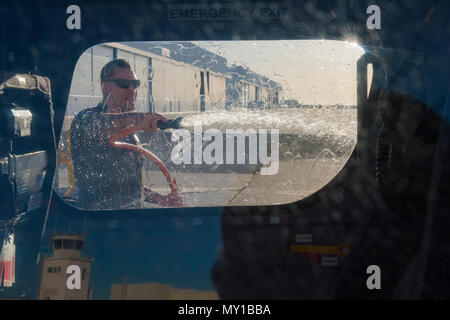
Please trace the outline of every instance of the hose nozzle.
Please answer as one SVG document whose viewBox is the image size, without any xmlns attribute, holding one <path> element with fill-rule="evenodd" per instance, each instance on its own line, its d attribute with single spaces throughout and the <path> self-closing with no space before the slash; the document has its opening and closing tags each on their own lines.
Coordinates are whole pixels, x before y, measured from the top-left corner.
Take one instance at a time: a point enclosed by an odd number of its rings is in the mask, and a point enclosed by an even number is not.
<svg viewBox="0 0 450 320">
<path fill-rule="evenodd" d="M 182 127 L 181 123 L 183 119 L 182 117 L 179 117 L 175 119 L 170 119 L 166 122 L 164 122 L 160 120 L 157 123 L 158 128 L 162 130 L 169 129 L 178 129 L 182 128 Z"/>
</svg>

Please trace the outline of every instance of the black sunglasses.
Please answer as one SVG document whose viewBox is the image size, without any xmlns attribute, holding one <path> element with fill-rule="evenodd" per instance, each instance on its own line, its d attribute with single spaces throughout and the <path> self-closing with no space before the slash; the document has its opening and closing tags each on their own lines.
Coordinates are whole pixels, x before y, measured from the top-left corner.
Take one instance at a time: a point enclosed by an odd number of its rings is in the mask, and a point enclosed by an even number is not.
<svg viewBox="0 0 450 320">
<path fill-rule="evenodd" d="M 138 88 L 140 85 L 140 80 L 136 80 L 120 79 L 111 79 L 109 80 L 104 80 L 102 81 L 109 82 L 114 82 L 119 88 L 128 89 L 132 84 L 134 88 Z"/>
</svg>

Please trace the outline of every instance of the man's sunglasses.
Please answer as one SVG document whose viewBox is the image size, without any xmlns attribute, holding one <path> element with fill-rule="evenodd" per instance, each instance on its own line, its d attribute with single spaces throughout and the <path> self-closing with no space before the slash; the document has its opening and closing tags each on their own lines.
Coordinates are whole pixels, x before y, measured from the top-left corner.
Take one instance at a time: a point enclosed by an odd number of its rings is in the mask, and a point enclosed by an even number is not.
<svg viewBox="0 0 450 320">
<path fill-rule="evenodd" d="M 120 79 L 111 79 L 109 80 L 104 80 L 102 81 L 109 82 L 114 82 L 119 88 L 128 89 L 132 84 L 134 88 L 138 88 L 140 85 L 140 80 L 136 80 Z"/>
</svg>

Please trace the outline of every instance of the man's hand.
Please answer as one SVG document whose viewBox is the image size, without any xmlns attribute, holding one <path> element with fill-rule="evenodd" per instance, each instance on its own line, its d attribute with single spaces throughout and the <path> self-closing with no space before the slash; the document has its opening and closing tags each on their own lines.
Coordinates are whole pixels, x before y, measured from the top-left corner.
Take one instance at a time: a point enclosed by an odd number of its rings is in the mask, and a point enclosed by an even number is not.
<svg viewBox="0 0 450 320">
<path fill-rule="evenodd" d="M 167 201 L 166 199 L 167 206 L 174 207 L 180 207 L 184 206 L 184 199 L 182 194 L 180 193 L 172 193 L 168 195 L 167 196 Z"/>
<path fill-rule="evenodd" d="M 149 188 L 145 186 L 146 200 L 157 204 L 166 207 L 180 207 L 184 206 L 184 199 L 182 194 L 178 192 L 176 193 L 171 193 L 165 196 L 157 193 L 153 191 Z"/>
<path fill-rule="evenodd" d="M 144 131 L 151 132 L 158 130 L 158 124 L 157 126 L 158 121 L 162 121 L 166 123 L 167 123 L 168 120 L 163 116 L 157 113 L 150 113 L 145 116 L 144 120 L 140 123 L 139 128 Z"/>
</svg>

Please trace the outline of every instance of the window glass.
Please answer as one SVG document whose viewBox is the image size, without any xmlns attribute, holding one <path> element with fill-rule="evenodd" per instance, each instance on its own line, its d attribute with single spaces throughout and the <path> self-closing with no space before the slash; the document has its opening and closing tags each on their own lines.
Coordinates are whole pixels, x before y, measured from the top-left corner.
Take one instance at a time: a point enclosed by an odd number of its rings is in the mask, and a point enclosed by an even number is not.
<svg viewBox="0 0 450 320">
<path fill-rule="evenodd" d="M 75 250 L 80 250 L 82 249 L 83 241 L 77 240 L 75 242 Z"/>
<path fill-rule="evenodd" d="M 52 267 L 48 267 L 48 268 L 47 272 L 50 273 L 57 273 L 61 272 L 61 268 L 60 266 L 56 267 L 54 266 Z"/>
<path fill-rule="evenodd" d="M 73 240 L 63 240 L 63 248 L 66 249 L 74 249 L 74 245 L 75 241 Z"/>
<path fill-rule="evenodd" d="M 61 249 L 62 247 L 62 240 L 58 239 L 56 240 L 54 240 L 54 249 Z"/>
<path fill-rule="evenodd" d="M 78 61 L 74 74 L 59 148 L 58 166 L 53 187 L 62 198 L 77 208 L 88 210 L 108 210 L 180 206 L 184 207 L 262 205 L 284 204 L 299 200 L 317 191 L 333 179 L 346 163 L 355 146 L 357 138 L 356 81 L 356 62 L 364 51 L 355 44 L 342 41 L 281 41 L 142 42 L 107 43 L 95 46 L 85 51 Z M 164 130 L 138 130 L 150 114 L 158 114 L 178 125 Z M 108 79 L 100 80 L 101 69 L 115 57 L 126 61 L 127 65 L 114 65 Z M 167 171 L 150 159 L 147 150 L 158 158 Z M 120 123 L 124 117 L 130 117 L 132 123 Z M 139 86 L 135 88 L 131 80 L 139 80 Z M 132 130 L 130 135 L 123 135 L 126 129 Z M 111 137 L 120 136 L 112 142 Z"/>
</svg>

